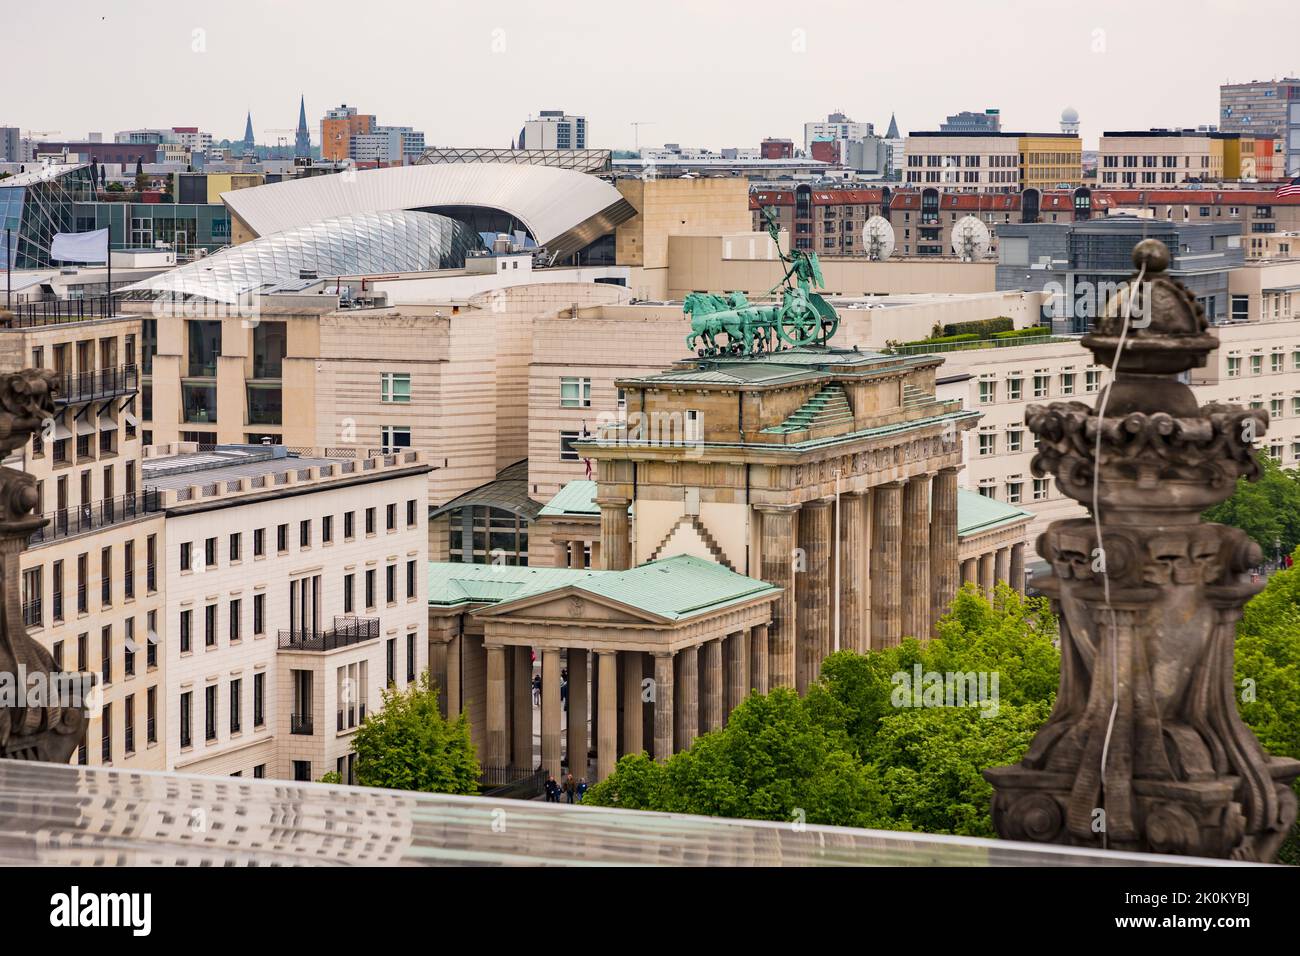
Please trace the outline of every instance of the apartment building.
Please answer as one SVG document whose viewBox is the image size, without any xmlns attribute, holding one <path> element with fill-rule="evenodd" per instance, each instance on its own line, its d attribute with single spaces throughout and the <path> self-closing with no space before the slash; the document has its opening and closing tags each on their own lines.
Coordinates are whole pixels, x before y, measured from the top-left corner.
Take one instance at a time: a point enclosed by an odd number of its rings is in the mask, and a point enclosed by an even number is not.
<svg viewBox="0 0 1300 956">
<path fill-rule="evenodd" d="M 376 122 L 374 114 L 360 114 L 357 108 L 343 104 L 339 107 L 328 109 L 321 121 L 320 130 L 321 156 L 323 160 L 336 162 L 346 160 L 351 156 L 351 143 L 354 136 L 370 133 Z"/>
<path fill-rule="evenodd" d="M 427 544 L 426 465 L 415 452 L 368 458 L 289 456 L 283 446 L 222 446 L 205 453 L 185 444 L 148 448 L 144 479 L 159 495 L 167 518 L 161 558 L 167 583 L 165 605 L 166 727 L 164 748 L 166 768 L 193 773 L 314 780 L 333 770 L 347 782 L 355 781 L 352 737 L 367 713 L 381 706 L 384 687 L 407 688 L 428 665 L 426 591 Z"/>
<path fill-rule="evenodd" d="M 76 309 L 77 303 L 64 302 L 19 309 L 0 331 L 0 369 L 38 368 L 55 371 L 59 383 L 53 419 L 6 463 L 35 477 L 38 491 L 36 511 L 48 519 L 19 556 L 23 621 L 30 635 L 50 652 L 59 668 L 94 673 L 100 692 L 85 742 L 72 758 L 80 764 L 163 770 L 162 734 L 165 663 L 158 651 L 164 584 L 158 564 L 164 523 L 156 496 L 146 490 L 141 473 L 141 432 L 137 418 L 140 323 L 137 318 Z"/>
<path fill-rule="evenodd" d="M 1112 209 L 1131 211 L 1177 222 L 1239 222 L 1247 257 L 1258 257 L 1266 254 L 1267 238 L 1274 233 L 1300 231 L 1300 195 L 1277 197 L 1274 189 L 1232 189 L 1183 187 L 1178 189 L 1131 190 L 1117 189 L 1093 191 L 1094 196 L 1107 196 Z"/>
<path fill-rule="evenodd" d="M 781 229 L 787 233 L 795 248 L 816 252 L 819 256 L 842 255 L 868 255 L 868 250 L 863 241 L 863 228 L 870 217 L 881 214 L 887 203 L 889 189 L 817 189 L 804 183 L 791 189 L 775 189 L 763 188 L 751 191 L 749 202 L 752 228 L 756 233 L 766 230 L 766 211 L 770 211 Z"/>
<path fill-rule="evenodd" d="M 1082 184 L 1082 144 L 1078 135 L 1071 133 L 1034 133 L 977 131 L 959 132 L 912 132 L 906 139 L 906 163 L 904 181 L 917 187 L 933 186 L 956 192 L 1016 193 L 1026 188 L 1058 188 L 1064 184 L 1077 185 Z"/>
<path fill-rule="evenodd" d="M 1098 155 L 1098 185 L 1102 187 L 1169 186 L 1189 182 L 1210 182 L 1242 178 L 1242 134 L 1187 129 L 1152 129 L 1143 131 L 1106 131 L 1100 137 Z M 1254 171 L 1254 137 L 1247 137 L 1246 146 L 1251 163 L 1248 168 Z"/>
<path fill-rule="evenodd" d="M 1260 138 L 1272 137 L 1277 141 L 1279 157 L 1286 166 L 1277 170 L 1277 176 L 1292 175 L 1298 169 L 1296 157 L 1300 142 L 1290 138 L 1291 132 L 1300 126 L 1300 80 L 1292 76 L 1276 80 L 1224 84 L 1220 86 L 1219 126 L 1223 131 L 1255 135 Z"/>
</svg>

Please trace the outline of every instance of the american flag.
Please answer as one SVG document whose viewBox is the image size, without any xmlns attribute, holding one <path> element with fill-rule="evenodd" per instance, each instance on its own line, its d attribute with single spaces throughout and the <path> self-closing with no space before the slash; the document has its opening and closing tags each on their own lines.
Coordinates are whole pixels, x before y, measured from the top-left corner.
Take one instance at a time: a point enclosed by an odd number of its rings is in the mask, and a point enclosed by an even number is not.
<svg viewBox="0 0 1300 956">
<path fill-rule="evenodd" d="M 1280 187 L 1276 190 L 1274 198 L 1279 199 L 1294 195 L 1300 195 L 1300 176 L 1297 176 L 1288 183 Z"/>
</svg>

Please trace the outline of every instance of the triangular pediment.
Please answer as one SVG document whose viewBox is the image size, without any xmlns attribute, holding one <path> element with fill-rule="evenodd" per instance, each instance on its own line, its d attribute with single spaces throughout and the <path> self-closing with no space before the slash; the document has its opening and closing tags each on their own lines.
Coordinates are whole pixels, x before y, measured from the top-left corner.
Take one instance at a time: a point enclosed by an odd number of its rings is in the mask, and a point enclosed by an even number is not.
<svg viewBox="0 0 1300 956">
<path fill-rule="evenodd" d="M 662 616 L 633 607 L 603 595 L 594 594 L 579 587 L 570 586 L 541 594 L 537 594 L 483 608 L 476 612 L 476 616 L 488 616 L 501 618 L 516 617 L 536 621 L 553 621 L 558 623 L 629 624 L 660 624 L 669 623 Z"/>
</svg>

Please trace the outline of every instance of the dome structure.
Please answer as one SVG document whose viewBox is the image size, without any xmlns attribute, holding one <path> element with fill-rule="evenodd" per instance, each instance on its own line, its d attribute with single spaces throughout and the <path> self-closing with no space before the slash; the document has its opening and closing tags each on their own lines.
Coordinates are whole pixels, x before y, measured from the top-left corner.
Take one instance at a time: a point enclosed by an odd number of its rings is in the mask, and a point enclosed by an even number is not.
<svg viewBox="0 0 1300 956">
<path fill-rule="evenodd" d="M 479 231 L 526 232 L 537 244 L 563 256 L 578 251 L 636 215 L 636 210 L 615 187 L 595 176 L 564 168 L 508 163 L 465 163 L 411 165 L 315 176 L 231 191 L 220 196 L 235 218 L 253 235 L 264 237 L 326 219 L 379 212 L 413 210 L 437 213 L 457 219 Z"/>
<path fill-rule="evenodd" d="M 234 303 L 249 295 L 310 277 L 428 271 L 462 267 L 469 252 L 482 246 L 480 235 L 463 222 L 433 213 L 398 210 L 346 216 L 323 220 L 233 246 L 125 288 L 123 293 L 136 293 L 143 298 L 172 297 Z"/>
<path fill-rule="evenodd" d="M 1068 106 L 1061 112 L 1060 125 L 1062 133 L 1073 133 L 1077 134 L 1079 130 L 1080 120 L 1078 111 L 1073 106 Z"/>
</svg>

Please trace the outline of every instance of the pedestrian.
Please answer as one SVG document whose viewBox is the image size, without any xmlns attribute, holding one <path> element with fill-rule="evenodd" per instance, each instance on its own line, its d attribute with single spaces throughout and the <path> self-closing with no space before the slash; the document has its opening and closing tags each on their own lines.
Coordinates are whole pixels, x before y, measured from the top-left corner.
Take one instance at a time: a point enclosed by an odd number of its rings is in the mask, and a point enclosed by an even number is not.
<svg viewBox="0 0 1300 956">
<path fill-rule="evenodd" d="M 545 784 L 546 802 L 559 802 L 560 787 L 554 776 L 548 773 L 547 779 Z"/>
<path fill-rule="evenodd" d="M 588 788 L 588 783 L 584 776 L 577 785 L 576 792 L 578 802 L 581 802 Z"/>
<path fill-rule="evenodd" d="M 532 688 L 533 706 L 539 706 L 541 701 L 542 683 L 540 674 L 534 674 L 531 682 Z"/>
<path fill-rule="evenodd" d="M 567 681 L 562 678 L 560 685 L 560 697 L 563 710 L 567 713 L 567 692 L 568 688 Z"/>
<path fill-rule="evenodd" d="M 577 784 L 575 780 L 574 776 L 571 772 L 565 779 L 564 787 L 564 791 L 567 803 L 572 804 L 575 802 L 577 788 Z"/>
</svg>

